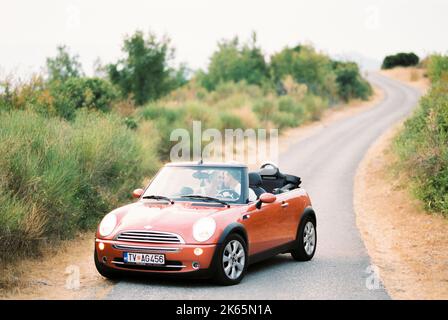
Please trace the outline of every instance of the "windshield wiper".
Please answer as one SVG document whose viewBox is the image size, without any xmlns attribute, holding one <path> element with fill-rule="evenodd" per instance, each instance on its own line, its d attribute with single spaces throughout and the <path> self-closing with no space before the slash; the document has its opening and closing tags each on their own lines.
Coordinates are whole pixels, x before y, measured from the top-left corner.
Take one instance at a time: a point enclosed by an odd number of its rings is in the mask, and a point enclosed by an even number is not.
<svg viewBox="0 0 448 320">
<path fill-rule="evenodd" d="M 226 202 L 217 198 L 212 197 L 208 196 L 201 195 L 197 195 L 191 194 L 193 195 L 184 195 L 180 197 L 182 198 L 199 199 L 209 201 L 213 201 L 224 205 L 229 207 L 229 204 Z"/>
<path fill-rule="evenodd" d="M 175 202 L 171 199 L 165 196 L 157 195 L 145 195 L 147 196 L 143 196 L 142 199 L 149 199 L 160 200 L 164 200 L 170 202 L 172 204 Z"/>
</svg>

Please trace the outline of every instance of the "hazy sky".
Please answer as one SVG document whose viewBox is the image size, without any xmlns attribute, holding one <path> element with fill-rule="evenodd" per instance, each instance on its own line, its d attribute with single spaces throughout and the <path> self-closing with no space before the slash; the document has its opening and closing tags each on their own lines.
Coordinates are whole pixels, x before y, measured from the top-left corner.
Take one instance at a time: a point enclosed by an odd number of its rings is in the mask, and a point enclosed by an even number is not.
<svg viewBox="0 0 448 320">
<path fill-rule="evenodd" d="M 12 1 L 0 0 L 0 69 L 3 73 L 14 72 L 25 74 L 39 69 L 44 65 L 46 56 L 54 56 L 57 44 L 67 44 L 73 52 L 79 54 L 85 71 L 90 74 L 95 59 L 99 57 L 104 64 L 119 58 L 123 36 L 138 29 L 151 30 L 160 35 L 167 34 L 176 48 L 176 62 L 187 62 L 191 68 L 205 68 L 218 40 L 236 35 L 243 39 L 249 39 L 252 30 L 257 31 L 259 43 L 267 55 L 288 46 L 301 42 L 312 42 L 318 49 L 334 55 L 372 58 L 379 61 L 387 54 L 403 51 L 413 51 L 420 55 L 436 51 L 446 53 L 448 49 L 448 1 L 442 0 L 269 0 L 165 0 L 161 1 L 145 0 L 116 1 L 112 0 L 45 0 L 33 1 L 16 0 Z"/>
</svg>

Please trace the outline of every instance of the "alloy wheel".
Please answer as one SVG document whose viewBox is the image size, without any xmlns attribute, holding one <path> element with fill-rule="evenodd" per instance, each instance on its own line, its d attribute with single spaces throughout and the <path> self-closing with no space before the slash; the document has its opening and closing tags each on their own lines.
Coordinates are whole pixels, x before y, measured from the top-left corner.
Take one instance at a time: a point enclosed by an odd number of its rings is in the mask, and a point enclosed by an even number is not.
<svg viewBox="0 0 448 320">
<path fill-rule="evenodd" d="M 242 273 L 244 269 L 245 263 L 245 253 L 243 245 L 237 240 L 231 240 L 226 246 L 223 252 L 223 258 L 222 260 L 223 264 L 224 272 L 229 279 L 234 280 L 238 278 Z"/>
</svg>

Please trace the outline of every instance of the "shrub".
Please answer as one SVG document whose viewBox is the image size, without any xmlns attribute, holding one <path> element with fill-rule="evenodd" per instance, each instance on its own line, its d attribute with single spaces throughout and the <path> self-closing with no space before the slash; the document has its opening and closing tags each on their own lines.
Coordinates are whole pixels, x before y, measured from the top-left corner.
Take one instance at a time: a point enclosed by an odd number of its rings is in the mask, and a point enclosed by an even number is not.
<svg viewBox="0 0 448 320">
<path fill-rule="evenodd" d="M 50 85 L 50 90 L 54 100 L 54 106 L 59 115 L 67 119 L 73 119 L 76 110 L 82 108 L 94 109 L 102 111 L 106 111 L 110 110 L 112 102 L 117 98 L 116 91 L 112 85 L 108 81 L 98 78 L 71 78 L 63 82 L 55 82 Z"/>
<path fill-rule="evenodd" d="M 291 126 L 297 126 L 301 124 L 306 121 L 306 113 L 304 104 L 301 102 L 297 102 L 296 100 L 289 96 L 283 96 L 279 98 L 279 111 L 287 113 L 291 119 L 294 119 L 294 121 L 289 122 L 295 124 Z"/>
<path fill-rule="evenodd" d="M 262 122 L 266 123 L 271 120 L 274 115 L 278 112 L 278 106 L 275 100 L 271 97 L 265 97 L 267 98 L 263 98 L 256 100 L 253 106 L 253 111 L 257 114 L 259 118 Z"/>
<path fill-rule="evenodd" d="M 293 116 L 290 113 L 284 112 L 279 111 L 274 114 L 272 118 L 272 121 L 276 127 L 280 130 L 291 127 L 296 127 L 299 123 L 299 121 Z"/>
<path fill-rule="evenodd" d="M 224 111 L 219 113 L 218 117 L 219 117 L 220 124 L 219 129 L 223 130 L 226 129 L 239 129 L 237 128 L 245 129 L 245 126 L 243 122 L 243 119 L 237 115 L 234 114 L 227 111 Z"/>
<path fill-rule="evenodd" d="M 412 53 L 398 53 L 394 55 L 390 55 L 385 57 L 382 64 L 382 69 L 390 69 L 399 66 L 404 66 L 404 67 L 417 65 L 419 62 L 419 57 L 415 54 L 411 52 Z"/>
<path fill-rule="evenodd" d="M 44 80 L 41 76 L 36 75 L 31 77 L 29 81 L 25 82 L 15 82 L 8 78 L 0 83 L 0 110 L 32 110 L 40 114 L 48 116 L 56 116 L 57 112 L 54 107 L 54 99 Z"/>
<path fill-rule="evenodd" d="M 312 121 L 316 121 L 320 119 L 323 113 L 328 107 L 328 102 L 323 99 L 320 97 L 312 95 L 309 95 L 304 98 L 303 103 L 304 103 L 307 116 L 307 120 L 308 119 Z"/>
<path fill-rule="evenodd" d="M 7 110 L 30 110 L 46 116 L 60 116 L 66 119 L 73 119 L 76 110 L 83 108 L 94 109 L 102 111 L 109 111 L 112 104 L 117 98 L 116 90 L 108 81 L 98 78 L 84 78 L 72 77 L 62 81 L 45 82 L 41 76 L 33 76 L 29 81 L 15 84 L 9 81 L 2 82 L 3 91 L 0 95 L 0 109 Z"/>
<path fill-rule="evenodd" d="M 256 44 L 256 35 L 254 32 L 251 43 L 240 45 L 237 37 L 228 41 L 225 40 L 218 44 L 218 50 L 214 52 L 210 60 L 207 73 L 201 73 L 199 78 L 202 85 L 209 90 L 213 90 L 222 83 L 231 81 L 236 82 L 244 81 L 249 84 L 261 85 L 265 82 L 269 82 L 269 69 L 261 49 Z"/>
<path fill-rule="evenodd" d="M 419 107 L 411 118 L 406 121 L 404 129 L 395 142 L 395 146 L 397 151 L 400 156 L 400 164 L 409 172 L 415 193 L 420 200 L 421 198 L 427 210 L 441 212 L 448 216 L 448 100 L 448 87 L 446 82 L 434 83 L 429 93 L 421 99 Z"/>
<path fill-rule="evenodd" d="M 54 239 L 71 237 L 77 230 L 94 227 L 103 215 L 129 197 L 129 191 L 141 183 L 142 176 L 154 173 L 156 166 L 154 150 L 144 149 L 138 136 L 124 126 L 120 118 L 110 115 L 100 115 L 95 112 L 80 111 L 72 124 L 58 118 L 46 118 L 29 111 L 0 112 L 0 152 L 2 156 L 0 160 L 0 260 L 33 253 L 37 243 L 44 237 Z"/>
<path fill-rule="evenodd" d="M 335 79 L 336 76 L 332 68 L 332 64 L 329 57 L 316 51 L 313 47 L 300 45 L 293 48 L 286 48 L 272 56 L 270 65 L 273 76 L 276 83 L 280 83 L 286 76 L 291 75 L 296 83 L 306 84 L 309 91 L 315 94 L 323 96 L 329 99 L 337 99 L 337 89 Z"/>
<path fill-rule="evenodd" d="M 448 82 L 448 56 L 438 55 L 432 55 L 429 57 L 428 64 L 428 75 L 430 79 L 432 82 L 436 82 L 442 80 L 446 83 Z"/>
<path fill-rule="evenodd" d="M 151 123 L 157 131 L 156 135 L 160 141 L 164 141 L 164 143 L 157 143 L 157 151 L 158 157 L 162 160 L 168 160 L 170 150 L 173 144 L 169 140 L 172 129 L 179 124 L 182 116 L 180 112 L 173 109 L 170 109 L 160 104 L 150 103 L 138 112 L 138 116 L 139 116 L 143 124 L 147 123 Z M 151 137 L 147 137 L 148 139 Z"/>
<path fill-rule="evenodd" d="M 353 98 L 359 98 L 365 100 L 372 94 L 372 89 L 369 83 L 361 77 L 358 65 L 352 62 L 334 62 L 333 66 L 336 73 L 336 80 L 338 87 L 338 95 L 346 102 Z"/>
<path fill-rule="evenodd" d="M 183 112 L 177 109 L 169 108 L 161 104 L 151 103 L 142 109 L 139 113 L 142 118 L 146 120 L 159 120 L 163 119 L 167 122 L 165 123 L 172 124 L 183 117 Z"/>
</svg>

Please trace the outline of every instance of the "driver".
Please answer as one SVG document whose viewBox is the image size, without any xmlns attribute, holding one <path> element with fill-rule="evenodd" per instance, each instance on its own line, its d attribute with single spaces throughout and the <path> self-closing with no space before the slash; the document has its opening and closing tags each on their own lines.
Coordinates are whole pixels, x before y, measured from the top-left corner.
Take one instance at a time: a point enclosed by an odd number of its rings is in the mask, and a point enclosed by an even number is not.
<svg viewBox="0 0 448 320">
<path fill-rule="evenodd" d="M 229 189 L 235 191 L 238 195 L 238 197 L 241 193 L 241 190 L 240 175 L 239 171 L 233 170 L 229 170 L 227 171 L 223 171 L 223 185 L 221 189 L 222 190 Z"/>
</svg>

